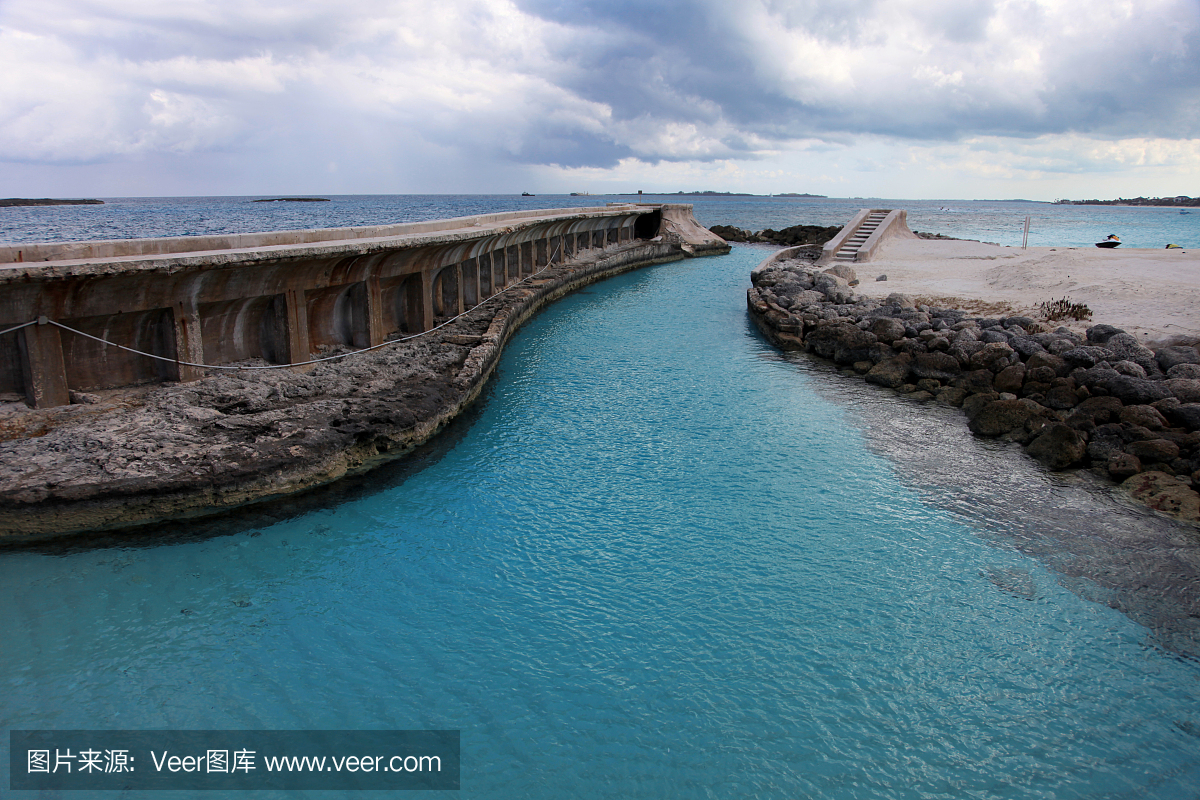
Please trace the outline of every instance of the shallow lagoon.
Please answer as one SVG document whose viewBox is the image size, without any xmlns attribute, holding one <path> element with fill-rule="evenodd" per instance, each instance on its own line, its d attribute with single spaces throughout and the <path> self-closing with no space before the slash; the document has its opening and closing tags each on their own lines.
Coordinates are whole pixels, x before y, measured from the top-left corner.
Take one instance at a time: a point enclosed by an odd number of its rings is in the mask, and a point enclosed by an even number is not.
<svg viewBox="0 0 1200 800">
<path fill-rule="evenodd" d="M 1048 478 L 1012 450 L 972 440 L 957 413 L 916 407 L 802 359 L 785 359 L 753 332 L 743 305 L 748 272 L 765 251 L 741 246 L 731 255 L 646 268 L 575 293 L 538 316 L 514 339 L 484 400 L 411 463 L 293 505 L 236 517 L 216 536 L 194 526 L 151 546 L 0 554 L 4 617 L 0 624 L 0 720 L 5 728 L 462 729 L 462 797 L 943 797 L 1170 798 L 1191 796 L 1200 781 L 1200 664 L 1184 655 L 1197 641 L 1191 630 L 1169 623 L 1190 586 L 1188 530 L 1124 507 L 1084 478 Z M 1172 573 L 1170 589 L 1131 585 L 1138 569 Z M 1138 559 L 1121 544 L 1136 538 Z"/>
</svg>

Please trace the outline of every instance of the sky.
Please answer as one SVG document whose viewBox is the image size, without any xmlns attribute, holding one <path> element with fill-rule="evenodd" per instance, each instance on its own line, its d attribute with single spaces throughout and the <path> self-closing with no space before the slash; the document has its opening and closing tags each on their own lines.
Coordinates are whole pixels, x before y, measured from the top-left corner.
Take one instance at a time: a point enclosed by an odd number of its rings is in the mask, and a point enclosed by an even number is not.
<svg viewBox="0 0 1200 800">
<path fill-rule="evenodd" d="M 1036 199 L 1200 195 L 1200 0 L 423 0 L 0 0 L 0 197 L 631 192 L 717 191 L 922 199 Z"/>
</svg>

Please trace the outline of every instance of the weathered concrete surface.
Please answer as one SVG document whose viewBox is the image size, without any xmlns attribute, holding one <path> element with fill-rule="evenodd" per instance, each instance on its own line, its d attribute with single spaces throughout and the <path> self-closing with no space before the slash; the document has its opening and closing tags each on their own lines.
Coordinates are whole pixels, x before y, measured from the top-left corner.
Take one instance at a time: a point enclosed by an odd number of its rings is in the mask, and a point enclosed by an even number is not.
<svg viewBox="0 0 1200 800">
<path fill-rule="evenodd" d="M 550 263 L 562 262 L 581 252 L 652 240 L 670 243 L 686 255 L 725 245 L 695 222 L 687 205 L 615 204 L 607 207 L 496 214 L 416 224 L 207 237 L 0 246 L 0 291 L 0 332 L 38 319 L 43 323 L 0 334 L 0 395 L 21 394 L 34 408 L 64 404 L 72 391 L 85 392 L 173 380 L 194 380 L 207 368 L 259 359 L 275 365 L 298 365 L 325 348 L 374 346 L 404 335 L 426 331 Z M 153 359 L 117 348 L 113 344 L 153 355 Z"/>
<path fill-rule="evenodd" d="M 202 516 L 319 486 L 406 454 L 431 437 L 478 397 L 510 336 L 540 307 L 583 285 L 645 265 L 728 251 L 728 246 L 680 213 L 675 220 L 666 215 L 656 237 L 583 250 L 472 309 L 459 319 L 419 338 L 316 366 L 309 371 L 277 370 L 222 374 L 188 382 L 75 393 L 73 405 L 37 410 L 10 402 L 0 419 L 0 510 L 0 539 L 12 542 L 40 540 L 71 533 L 123 529 L 164 520 Z M 327 354 L 350 348 L 336 345 Z"/>
</svg>

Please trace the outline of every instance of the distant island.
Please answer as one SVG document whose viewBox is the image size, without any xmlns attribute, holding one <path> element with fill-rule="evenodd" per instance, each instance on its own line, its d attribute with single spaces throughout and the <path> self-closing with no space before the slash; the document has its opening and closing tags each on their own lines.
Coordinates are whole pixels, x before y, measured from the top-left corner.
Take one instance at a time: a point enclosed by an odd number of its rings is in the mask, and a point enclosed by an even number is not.
<svg viewBox="0 0 1200 800">
<path fill-rule="evenodd" d="M 1055 200 L 1053 204 L 1066 205 L 1111 205 L 1134 206 L 1173 206 L 1200 207 L 1200 197 L 1177 196 L 1163 198 L 1159 197 L 1151 198 L 1144 197 L 1130 198 L 1119 198 L 1115 200 L 1075 200 L 1063 199 Z"/>
<path fill-rule="evenodd" d="M 811 198 L 826 199 L 828 196 L 806 193 L 780 193 L 773 196 L 777 197 L 800 198 Z"/>
<path fill-rule="evenodd" d="M 82 205 L 87 205 L 104 204 L 104 201 L 97 199 L 55 199 L 47 198 L 37 199 L 15 198 L 9 198 L 7 199 L 0 199 L 0 207 L 37 206 Z"/>
<path fill-rule="evenodd" d="M 283 198 L 275 198 L 259 199 L 252 201 L 257 203 L 278 202 L 330 202 L 329 198 L 301 197 L 292 198 L 285 197 Z"/>
<path fill-rule="evenodd" d="M 757 196 L 751 193 L 718 192 L 709 190 L 710 191 L 697 191 L 685 192 L 681 191 L 674 193 L 678 195 L 695 196 L 729 196 L 748 197 Z"/>
</svg>

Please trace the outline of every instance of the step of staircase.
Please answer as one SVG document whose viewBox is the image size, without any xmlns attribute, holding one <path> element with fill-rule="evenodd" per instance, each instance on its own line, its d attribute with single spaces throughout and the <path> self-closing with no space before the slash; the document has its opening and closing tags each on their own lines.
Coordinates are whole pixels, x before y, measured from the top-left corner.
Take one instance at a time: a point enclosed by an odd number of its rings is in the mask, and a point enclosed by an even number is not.
<svg viewBox="0 0 1200 800">
<path fill-rule="evenodd" d="M 834 255 L 833 260 L 840 262 L 854 262 L 858 252 L 861 247 L 879 227 L 890 211 L 870 213 L 865 220 L 852 232 L 851 236 L 844 240 L 841 246 Z"/>
</svg>

